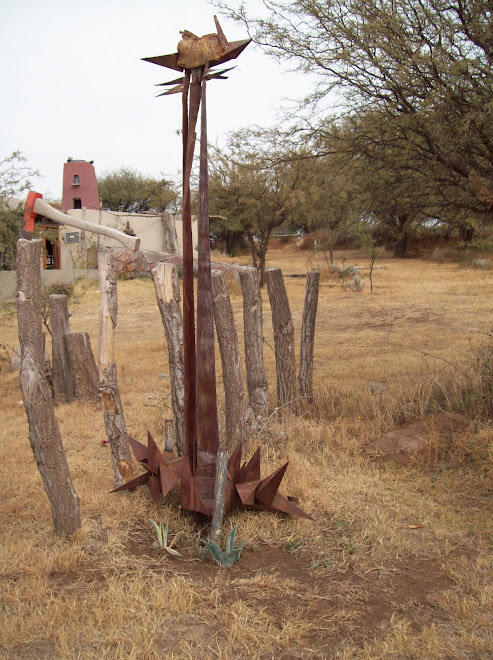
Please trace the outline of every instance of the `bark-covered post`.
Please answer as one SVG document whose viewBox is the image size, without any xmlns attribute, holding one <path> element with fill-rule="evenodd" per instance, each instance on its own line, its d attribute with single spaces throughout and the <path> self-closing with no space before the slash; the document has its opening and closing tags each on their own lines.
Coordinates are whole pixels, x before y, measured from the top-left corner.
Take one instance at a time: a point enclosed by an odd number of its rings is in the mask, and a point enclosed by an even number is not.
<svg viewBox="0 0 493 660">
<path fill-rule="evenodd" d="M 52 342 L 52 372 L 54 395 L 56 400 L 69 402 L 74 397 L 73 386 L 73 378 L 69 363 L 64 336 L 66 333 L 70 332 L 67 299 L 66 295 L 52 294 L 49 297 Z"/>
<path fill-rule="evenodd" d="M 174 446 L 174 425 L 172 419 L 164 419 L 165 443 L 165 451 L 173 452 Z"/>
<path fill-rule="evenodd" d="M 294 408 L 297 395 L 294 344 L 294 328 L 286 290 L 283 279 L 281 268 L 267 268 L 265 273 L 272 314 L 276 360 L 277 382 L 277 405 L 282 410 Z"/>
<path fill-rule="evenodd" d="M 98 254 L 98 265 L 101 294 L 99 326 L 99 386 L 102 397 L 105 427 L 108 439 L 110 443 L 115 485 L 116 488 L 132 478 L 131 454 L 117 381 L 117 371 L 114 356 L 114 336 L 117 323 L 117 287 L 112 254 L 101 250 Z"/>
<path fill-rule="evenodd" d="M 249 405 L 255 417 L 266 418 L 268 414 L 268 389 L 263 356 L 262 300 L 260 291 L 258 273 L 256 269 L 251 267 L 240 267 L 239 274 L 243 298 L 244 339 L 246 372 L 249 401 Z"/>
<path fill-rule="evenodd" d="M 74 390 L 74 396 L 80 402 L 98 402 L 101 398 L 99 387 L 99 382 L 98 371 L 92 350 L 88 332 L 68 332 L 64 336 L 70 368 L 73 376 Z"/>
<path fill-rule="evenodd" d="M 216 541 L 220 536 L 224 517 L 225 503 L 225 497 L 227 478 L 228 452 L 225 447 L 220 446 L 218 450 L 217 457 L 214 488 L 214 500 L 211 527 L 210 539 Z"/>
<path fill-rule="evenodd" d="M 155 287 L 156 295 L 167 341 L 173 414 L 174 418 L 177 450 L 179 456 L 183 456 L 184 452 L 184 374 L 183 351 L 183 317 L 180 302 L 180 295 L 177 270 L 175 265 L 166 263 L 157 263 L 151 271 Z"/>
<path fill-rule="evenodd" d="M 320 273 L 316 271 L 307 272 L 305 301 L 304 305 L 302 321 L 300 355 L 300 365 L 298 379 L 300 396 L 305 398 L 310 403 L 313 399 L 313 365 L 314 343 L 315 328 L 318 299 Z"/>
<path fill-rule="evenodd" d="M 244 399 L 241 359 L 233 312 L 223 272 L 213 270 L 212 275 L 213 305 L 214 317 L 222 364 L 225 399 L 226 427 L 226 440 L 227 446 L 232 452 L 241 443 L 245 442 L 245 431 L 246 415 Z"/>
<path fill-rule="evenodd" d="M 19 337 L 21 352 L 20 378 L 22 395 L 29 423 L 29 439 L 51 507 L 53 520 L 56 534 L 65 537 L 71 536 L 81 525 L 78 497 L 74 490 L 55 414 L 51 393 L 46 382 L 40 302 L 41 298 L 41 282 L 40 269 L 42 241 L 19 239 L 17 247 L 17 302 Z"/>
</svg>

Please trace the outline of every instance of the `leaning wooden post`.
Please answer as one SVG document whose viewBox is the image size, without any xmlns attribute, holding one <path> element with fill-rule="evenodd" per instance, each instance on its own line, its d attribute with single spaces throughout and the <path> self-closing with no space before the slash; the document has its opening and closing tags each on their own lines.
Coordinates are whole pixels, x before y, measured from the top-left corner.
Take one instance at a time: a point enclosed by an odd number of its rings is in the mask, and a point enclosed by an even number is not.
<svg viewBox="0 0 493 660">
<path fill-rule="evenodd" d="M 77 400 L 82 403 L 87 402 L 97 402 L 102 398 L 99 389 L 99 382 L 98 371 L 91 346 L 89 333 L 83 332 L 69 332 L 64 335 L 65 343 L 70 367 L 73 377 L 74 391 L 74 395 Z"/>
<path fill-rule="evenodd" d="M 243 386 L 241 359 L 233 312 L 223 272 L 213 270 L 212 275 L 213 305 L 214 317 L 222 364 L 225 401 L 226 431 L 226 443 L 231 452 L 240 444 L 244 442 L 246 437 L 245 428 L 246 417 Z"/>
<path fill-rule="evenodd" d="M 228 453 L 225 447 L 220 446 L 218 450 L 216 468 L 214 488 L 214 499 L 210 538 L 217 541 L 220 535 L 224 517 L 225 505 L 225 496 L 227 477 L 228 457 Z"/>
<path fill-rule="evenodd" d="M 315 327 L 318 299 L 320 273 L 316 271 L 307 272 L 305 301 L 303 311 L 301 337 L 300 356 L 300 365 L 298 379 L 300 396 L 305 398 L 310 403 L 313 399 L 313 365 L 314 343 Z"/>
<path fill-rule="evenodd" d="M 262 300 L 260 291 L 258 273 L 256 268 L 248 266 L 239 268 L 239 274 L 243 298 L 244 340 L 247 383 L 249 398 L 249 406 L 253 412 L 255 418 L 265 419 L 268 415 L 268 389 L 263 356 Z"/>
<path fill-rule="evenodd" d="M 19 239 L 17 247 L 17 303 L 19 338 L 21 350 L 21 362 L 20 375 L 21 389 L 29 425 L 29 439 L 51 507 L 53 520 L 56 534 L 65 537 L 71 536 L 81 525 L 78 497 L 74 490 L 57 422 L 55 417 L 52 397 L 45 378 L 45 366 L 40 305 L 41 297 L 41 283 L 40 268 L 42 244 L 41 240 L 30 240 Z"/>
<path fill-rule="evenodd" d="M 175 265 L 164 263 L 157 263 L 151 271 L 155 287 L 156 295 L 167 340 L 173 414 L 175 423 L 177 452 L 179 456 L 183 456 L 184 452 L 184 374 L 183 351 L 183 317 L 180 304 L 180 294 L 177 270 Z"/>
<path fill-rule="evenodd" d="M 100 391 L 102 396 L 105 427 L 110 444 L 114 474 L 115 488 L 132 478 L 131 456 L 128 438 L 117 381 L 117 372 L 114 355 L 114 337 L 117 320 L 117 287 L 112 254 L 100 250 L 98 254 L 98 265 L 101 293 L 99 325 L 99 369 Z"/>
<path fill-rule="evenodd" d="M 74 397 L 73 384 L 73 378 L 70 366 L 64 337 L 66 333 L 70 332 L 67 299 L 66 295 L 52 294 L 49 297 L 52 342 L 52 362 L 53 386 L 55 399 L 62 401 L 69 401 Z"/>
<path fill-rule="evenodd" d="M 271 306 L 275 345 L 277 380 L 277 405 L 281 410 L 294 408 L 297 395 L 294 344 L 294 329 L 287 295 L 283 279 L 281 268 L 269 268 L 265 270 L 268 292 Z"/>
</svg>

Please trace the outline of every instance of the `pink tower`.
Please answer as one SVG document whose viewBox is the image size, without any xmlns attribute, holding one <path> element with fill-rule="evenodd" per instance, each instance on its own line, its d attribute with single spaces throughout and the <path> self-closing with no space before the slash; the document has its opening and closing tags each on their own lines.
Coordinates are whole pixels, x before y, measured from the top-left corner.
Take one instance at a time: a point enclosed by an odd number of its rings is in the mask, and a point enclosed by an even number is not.
<svg viewBox="0 0 493 660">
<path fill-rule="evenodd" d="M 85 207 L 89 210 L 96 209 L 100 207 L 97 182 L 93 161 L 90 162 L 68 158 L 66 163 L 64 163 L 63 180 L 62 205 L 62 210 L 77 209 Z"/>
</svg>

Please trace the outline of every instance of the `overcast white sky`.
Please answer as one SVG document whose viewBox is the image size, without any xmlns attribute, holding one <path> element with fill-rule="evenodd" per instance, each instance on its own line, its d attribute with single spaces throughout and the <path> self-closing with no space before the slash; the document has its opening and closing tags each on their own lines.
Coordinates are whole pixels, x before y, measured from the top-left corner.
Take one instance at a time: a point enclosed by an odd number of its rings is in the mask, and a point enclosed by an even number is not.
<svg viewBox="0 0 493 660">
<path fill-rule="evenodd" d="M 44 176 L 33 181 L 36 190 L 52 198 L 61 198 L 62 168 L 67 157 L 94 160 L 97 174 L 125 165 L 156 177 L 161 174 L 178 179 L 181 160 L 181 142 L 175 131 L 181 127 L 181 95 L 155 98 L 155 85 L 175 77 L 173 71 L 140 60 L 144 57 L 175 52 L 180 30 L 188 29 L 199 35 L 214 32 L 214 7 L 205 0 L 0 0 L 0 154 L 6 155 L 20 149 L 33 167 Z M 229 130 L 252 124 L 275 125 L 282 98 L 301 96 L 309 90 L 309 83 L 296 74 L 282 73 L 277 64 L 251 44 L 239 58 L 228 80 L 212 82 L 208 88 L 209 141 L 214 141 Z M 225 34 L 231 41 L 247 37 L 241 27 L 220 17 Z M 259 0 L 246 0 L 247 6 L 259 7 Z"/>
</svg>

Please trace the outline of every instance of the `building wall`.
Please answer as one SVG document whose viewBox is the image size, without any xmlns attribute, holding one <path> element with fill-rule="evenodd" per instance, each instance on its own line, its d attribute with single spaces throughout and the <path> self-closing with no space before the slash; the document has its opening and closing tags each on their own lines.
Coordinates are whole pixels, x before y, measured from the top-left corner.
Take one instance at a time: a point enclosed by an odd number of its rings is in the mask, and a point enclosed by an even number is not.
<svg viewBox="0 0 493 660">
<path fill-rule="evenodd" d="M 140 249 L 154 251 L 162 251 L 165 246 L 165 236 L 163 214 L 133 214 L 117 212 L 92 210 L 88 209 L 85 213 L 85 219 L 89 222 L 124 231 L 128 226 L 141 241 Z M 65 224 L 60 230 L 61 269 L 83 267 L 81 260 L 81 231 Z M 122 244 L 115 240 L 96 234 L 86 232 L 86 240 L 87 248 L 96 247 L 112 247 L 123 248 Z M 182 231 L 182 225 L 181 216 L 174 216 L 178 241 L 178 253 L 183 254 Z M 194 250 L 198 245 L 197 231 L 197 223 L 195 218 L 192 218 L 192 233 Z M 70 209 L 66 214 L 82 220 L 82 210 Z M 74 243 L 67 242 L 67 234 L 74 236 L 80 240 Z"/>
<path fill-rule="evenodd" d="M 74 199 L 81 199 L 81 207 L 89 209 L 99 209 L 100 204 L 99 199 L 96 175 L 93 164 L 89 162 L 73 160 L 64 163 L 63 178 L 62 203 L 62 210 L 66 211 L 74 208 Z M 79 183 L 74 185 L 74 178 L 76 175 L 79 179 Z"/>
</svg>

